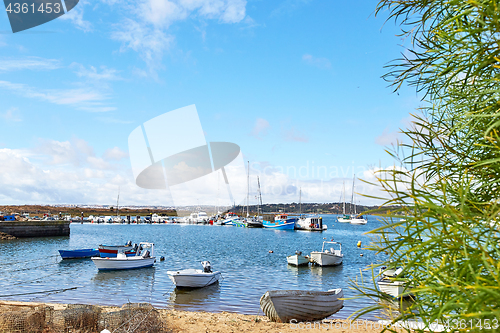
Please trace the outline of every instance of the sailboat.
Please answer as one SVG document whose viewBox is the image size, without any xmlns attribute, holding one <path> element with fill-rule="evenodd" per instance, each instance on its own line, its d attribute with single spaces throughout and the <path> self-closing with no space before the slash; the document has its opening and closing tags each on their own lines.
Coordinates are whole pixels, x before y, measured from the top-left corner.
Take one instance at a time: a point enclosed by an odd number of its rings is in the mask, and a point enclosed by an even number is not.
<svg viewBox="0 0 500 333">
<path fill-rule="evenodd" d="M 298 230 L 317 231 L 322 231 L 327 230 L 327 225 L 323 223 L 322 217 L 321 217 L 317 215 L 306 216 L 302 216 L 301 209 L 301 190 L 300 188 L 299 201 L 299 208 L 300 206 L 299 214 L 299 218 L 295 223 L 294 229 Z"/>
<path fill-rule="evenodd" d="M 247 210 L 246 214 L 246 218 L 244 218 L 237 220 L 234 221 L 234 225 L 238 227 L 247 227 L 248 225 L 247 221 L 249 218 L 249 170 L 249 161 L 247 161 L 247 185 L 247 189 L 246 210 Z"/>
<path fill-rule="evenodd" d="M 353 196 L 354 210 L 354 214 L 355 215 L 351 216 L 351 220 L 350 222 L 351 224 L 355 224 L 362 225 L 367 224 L 367 220 L 362 216 L 364 215 L 357 215 L 356 210 L 356 205 L 354 199 L 354 178 L 353 180 Z"/>
<path fill-rule="evenodd" d="M 120 216 L 119 215 L 119 201 L 120 187 L 119 189 L 117 199 L 117 205 L 116 216 L 117 217 L 113 218 L 113 222 L 116 223 L 121 223 L 119 224 L 123 223 L 123 222 Z"/>
<path fill-rule="evenodd" d="M 257 211 L 257 215 L 251 218 L 247 218 L 247 227 L 250 228 L 262 228 L 263 226 L 263 218 L 260 214 L 260 208 L 262 204 L 262 200 L 259 177 L 257 176 L 258 187 L 259 191 L 259 201 Z"/>
<path fill-rule="evenodd" d="M 347 223 L 351 222 L 351 216 L 347 215 L 345 209 L 345 203 L 346 205 L 345 198 L 345 181 L 343 181 L 343 214 L 341 217 L 337 217 L 338 222 L 343 223 Z"/>
</svg>

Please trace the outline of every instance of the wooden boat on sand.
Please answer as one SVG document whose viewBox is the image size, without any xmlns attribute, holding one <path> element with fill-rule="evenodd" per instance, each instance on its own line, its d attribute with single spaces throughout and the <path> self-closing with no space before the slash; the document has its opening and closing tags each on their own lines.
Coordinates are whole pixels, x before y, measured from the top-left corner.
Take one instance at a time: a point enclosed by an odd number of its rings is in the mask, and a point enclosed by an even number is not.
<svg viewBox="0 0 500 333">
<path fill-rule="evenodd" d="M 293 320 L 297 322 L 308 321 L 314 321 L 321 320 L 339 311 L 343 306 L 343 290 L 340 288 L 327 291 L 279 290 L 268 291 L 261 297 L 260 302 L 261 308 L 268 318 L 272 321 L 277 322 L 288 323 Z"/>
</svg>

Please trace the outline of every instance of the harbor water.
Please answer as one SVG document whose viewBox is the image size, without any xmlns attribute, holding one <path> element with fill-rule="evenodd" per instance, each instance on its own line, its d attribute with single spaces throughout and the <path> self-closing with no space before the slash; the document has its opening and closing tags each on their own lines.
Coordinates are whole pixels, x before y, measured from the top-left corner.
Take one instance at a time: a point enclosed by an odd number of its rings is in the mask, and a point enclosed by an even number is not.
<svg viewBox="0 0 500 333">
<path fill-rule="evenodd" d="M 370 264 L 377 262 L 377 256 L 371 251 L 361 249 L 369 244 L 370 236 L 364 233 L 381 225 L 376 216 L 369 216 L 367 225 L 352 225 L 348 223 L 338 223 L 334 215 L 323 215 L 323 221 L 329 226 L 326 232 L 287 231 L 203 225 L 159 224 L 71 224 L 71 237 L 52 237 L 1 241 L 2 255 L 0 261 L 0 300 L 119 305 L 128 302 L 151 302 L 154 306 L 182 310 L 216 312 L 227 311 L 248 314 L 261 314 L 259 302 L 261 296 L 268 290 L 325 290 L 343 287 L 345 297 L 352 297 L 357 293 L 349 288 L 351 280 Z M 134 243 L 145 241 L 154 243 L 157 261 L 154 267 L 132 270 L 99 272 L 90 259 L 67 260 L 62 261 L 58 254 L 59 249 L 97 248 L 98 244 L 119 245 L 130 240 Z M 202 269 L 200 261 L 209 260 L 214 269 L 222 272 L 223 280 L 217 284 L 196 290 L 177 290 L 167 276 L 167 271 L 191 268 Z M 287 264 L 286 256 L 301 250 L 304 255 L 321 250 L 323 240 L 342 242 L 343 264 L 335 267 L 306 266 L 297 268 Z M 332 317 L 346 318 L 359 309 L 370 305 L 369 300 L 363 299 L 344 300 L 344 308 Z M 365 278 L 371 279 L 371 271 L 364 271 Z M 367 319 L 375 319 L 374 314 L 363 317 Z M 357 241 L 362 241 L 362 248 L 357 247 Z M 165 256 L 165 261 L 160 262 L 159 256 Z"/>
</svg>

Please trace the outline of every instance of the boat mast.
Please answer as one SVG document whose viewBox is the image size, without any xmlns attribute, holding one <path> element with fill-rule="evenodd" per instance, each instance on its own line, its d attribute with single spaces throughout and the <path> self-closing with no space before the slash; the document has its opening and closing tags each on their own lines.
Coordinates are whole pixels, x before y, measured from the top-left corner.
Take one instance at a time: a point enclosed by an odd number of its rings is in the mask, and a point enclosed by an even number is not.
<svg viewBox="0 0 500 333">
<path fill-rule="evenodd" d="M 354 215 L 357 215 L 356 208 L 356 204 L 354 200 L 354 177 L 353 180 L 353 196 L 354 210 Z"/>
<path fill-rule="evenodd" d="M 249 161 L 247 161 L 247 217 L 249 217 Z"/>
<path fill-rule="evenodd" d="M 119 200 L 120 188 L 119 186 L 119 190 L 117 200 L 117 219 L 119 216 Z"/>
<path fill-rule="evenodd" d="M 262 198 L 261 194 L 260 181 L 258 175 L 257 177 L 258 182 L 259 198 L 258 214 L 259 217 L 260 215 L 260 207 L 262 204 Z"/>
<path fill-rule="evenodd" d="M 354 202 L 354 189 L 355 173 L 353 176 L 352 194 L 351 199 L 351 213 L 352 211 L 352 206 Z M 356 214 L 356 212 L 353 213 Z"/>
<path fill-rule="evenodd" d="M 343 181 L 343 215 L 345 215 L 345 181 Z"/>
<path fill-rule="evenodd" d="M 299 216 L 301 216 L 301 187 L 299 190 Z"/>
</svg>

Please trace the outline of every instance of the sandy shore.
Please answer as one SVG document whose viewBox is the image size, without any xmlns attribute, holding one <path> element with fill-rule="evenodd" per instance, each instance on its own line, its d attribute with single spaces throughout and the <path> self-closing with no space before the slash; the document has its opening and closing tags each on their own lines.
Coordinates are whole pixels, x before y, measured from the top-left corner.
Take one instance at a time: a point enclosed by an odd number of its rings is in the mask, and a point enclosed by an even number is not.
<svg viewBox="0 0 500 333">
<path fill-rule="evenodd" d="M 190 333 L 210 332 L 225 333 L 248 332 L 275 333 L 282 333 L 304 331 L 313 333 L 322 332 L 335 332 L 344 333 L 365 332 L 369 333 L 383 331 L 376 322 L 361 320 L 356 322 L 352 322 L 345 320 L 325 320 L 320 323 L 305 323 L 287 324 L 270 322 L 267 317 L 260 315 L 245 315 L 234 313 L 224 312 L 220 313 L 198 312 L 180 311 L 168 309 L 157 309 L 161 319 L 170 332 L 179 333 L 183 332 Z M 42 306 L 50 306 L 56 311 L 62 311 L 67 308 L 67 304 L 42 303 L 38 303 L 7 301 L 0 301 L 0 314 L 9 311 L 17 311 Z M 103 313 L 107 313 L 119 310 L 119 307 L 98 306 Z"/>
</svg>

